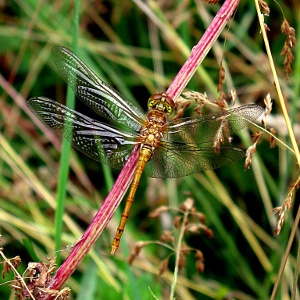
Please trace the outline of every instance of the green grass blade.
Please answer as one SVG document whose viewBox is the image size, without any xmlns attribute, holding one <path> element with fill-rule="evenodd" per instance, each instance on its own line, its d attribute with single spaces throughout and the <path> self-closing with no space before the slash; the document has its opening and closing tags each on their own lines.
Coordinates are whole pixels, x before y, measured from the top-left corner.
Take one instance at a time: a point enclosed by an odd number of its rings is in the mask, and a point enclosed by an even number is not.
<svg viewBox="0 0 300 300">
<path fill-rule="evenodd" d="M 66 196 L 67 187 L 69 171 L 69 164 L 70 158 L 71 144 L 64 139 L 62 143 L 62 152 L 60 162 L 60 166 L 58 178 L 58 187 L 56 201 L 57 199 L 57 206 L 55 216 L 55 249 L 58 250 L 61 248 L 61 239 L 63 228 L 63 216 L 65 208 Z M 78 41 L 79 21 L 79 6 L 80 0 L 75 0 L 75 6 L 73 36 L 73 42 L 72 47 L 74 52 L 76 53 Z M 74 110 L 75 107 L 75 97 L 74 93 L 70 87 L 68 87 L 66 105 Z"/>
</svg>

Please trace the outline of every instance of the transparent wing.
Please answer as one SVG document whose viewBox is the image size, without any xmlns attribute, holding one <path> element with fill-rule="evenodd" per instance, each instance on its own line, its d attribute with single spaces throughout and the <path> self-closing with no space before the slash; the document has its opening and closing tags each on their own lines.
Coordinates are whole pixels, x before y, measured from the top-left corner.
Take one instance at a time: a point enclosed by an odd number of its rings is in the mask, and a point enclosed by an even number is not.
<svg viewBox="0 0 300 300">
<path fill-rule="evenodd" d="M 194 173 L 219 168 L 235 162 L 245 157 L 244 152 L 239 148 L 221 147 L 218 155 L 213 148 L 197 147 L 178 143 L 169 144 L 171 143 L 162 142 L 160 147 L 156 149 L 151 159 L 147 164 L 145 170 L 146 174 L 151 177 L 164 178 L 173 178 L 186 176 Z"/>
<path fill-rule="evenodd" d="M 55 101 L 45 97 L 39 97 L 35 98 L 32 98 L 27 101 L 28 106 L 33 113 L 48 127 L 56 132 L 60 133 L 76 148 L 93 159 L 109 165 L 114 168 L 121 169 L 130 155 L 132 149 L 137 142 L 138 135 L 132 134 L 126 134 L 115 128 L 99 122 L 69 108 Z"/>
<path fill-rule="evenodd" d="M 170 142 L 177 142 L 199 144 L 211 142 L 215 139 L 216 134 L 220 130 L 224 131 L 226 136 L 235 133 L 249 125 L 249 121 L 254 122 L 263 112 L 263 108 L 257 105 L 247 105 L 232 109 L 220 114 L 212 114 L 197 118 L 184 118 L 177 121 L 172 121 L 168 123 L 164 136 L 165 139 Z"/>
<path fill-rule="evenodd" d="M 141 111 L 131 103 L 123 98 L 118 92 L 104 82 L 69 49 L 62 47 L 54 47 L 52 50 L 52 57 L 60 73 L 67 83 L 71 86 L 74 91 L 83 102 L 94 110 L 94 111 L 108 119 L 110 119 L 126 126 L 136 131 L 139 131 L 144 121 L 145 117 Z"/>
</svg>

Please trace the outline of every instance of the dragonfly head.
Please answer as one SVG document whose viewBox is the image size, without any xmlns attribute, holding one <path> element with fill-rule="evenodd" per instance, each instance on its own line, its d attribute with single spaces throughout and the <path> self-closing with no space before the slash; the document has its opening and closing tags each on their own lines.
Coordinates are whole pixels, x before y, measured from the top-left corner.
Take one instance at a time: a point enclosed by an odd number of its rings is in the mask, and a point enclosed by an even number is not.
<svg viewBox="0 0 300 300">
<path fill-rule="evenodd" d="M 155 94 L 151 96 L 148 100 L 148 109 L 155 109 L 163 112 L 167 114 L 167 115 L 171 115 L 173 111 L 175 106 L 174 102 L 172 98 L 168 97 L 166 93 L 163 93 L 159 94 Z"/>
</svg>

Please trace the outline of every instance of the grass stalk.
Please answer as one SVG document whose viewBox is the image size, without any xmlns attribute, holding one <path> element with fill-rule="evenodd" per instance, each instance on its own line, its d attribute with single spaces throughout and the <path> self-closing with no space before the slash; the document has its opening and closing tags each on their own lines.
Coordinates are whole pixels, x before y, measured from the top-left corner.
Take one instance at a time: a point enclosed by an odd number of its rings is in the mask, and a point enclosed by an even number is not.
<svg viewBox="0 0 300 300">
<path fill-rule="evenodd" d="M 60 165 L 58 177 L 58 184 L 56 202 L 57 200 L 57 207 L 55 213 L 55 246 L 56 250 L 61 250 L 61 239 L 63 228 L 63 215 L 65 211 L 65 207 L 67 187 L 68 182 L 71 145 L 67 140 L 63 139 L 62 144 L 62 151 L 60 161 Z M 73 26 L 73 37 L 72 48 L 75 53 L 77 52 L 78 37 L 79 23 L 79 13 L 80 1 L 76 0 L 75 3 L 74 19 Z M 67 90 L 66 104 L 69 108 L 74 109 L 75 107 L 75 95 L 70 86 Z M 57 262 L 59 265 L 59 257 L 57 257 Z"/>
<path fill-rule="evenodd" d="M 300 221 L 300 207 L 299 205 L 297 213 L 289 238 L 288 243 L 286 247 L 285 252 L 283 256 L 274 286 L 272 292 L 270 299 L 270 300 L 274 300 L 278 291 L 284 271 L 287 262 L 290 255 L 291 249 L 293 243 L 298 229 L 298 225 Z M 293 289 L 295 289 L 297 285 L 298 284 L 295 284 Z M 297 264 L 299 260 L 297 256 Z M 296 294 L 296 291 L 292 293 Z M 294 274 L 297 275 L 297 272 Z M 296 276 L 294 280 L 297 278 Z M 298 254 L 299 256 L 299 251 Z"/>
<path fill-rule="evenodd" d="M 175 298 L 175 290 L 177 282 L 178 275 L 179 269 L 180 254 L 182 249 L 182 243 L 186 227 L 187 219 L 190 212 L 190 210 L 186 209 L 188 210 L 185 210 L 182 221 L 179 234 L 177 239 L 176 248 L 176 253 L 175 266 L 173 274 L 173 278 L 171 286 L 170 295 L 169 299 L 172 300 L 176 299 Z"/>
<path fill-rule="evenodd" d="M 264 16 L 261 12 L 259 5 L 258 0 L 255 0 L 255 4 L 257 11 L 258 18 L 263 38 L 265 45 L 268 58 L 275 86 L 278 96 L 279 103 L 285 120 L 289 135 L 294 151 L 298 166 L 300 166 L 300 154 L 298 146 L 292 126 L 292 125 L 286 106 L 281 87 L 278 77 L 273 58 L 269 43 L 269 42 L 264 24 Z"/>
</svg>

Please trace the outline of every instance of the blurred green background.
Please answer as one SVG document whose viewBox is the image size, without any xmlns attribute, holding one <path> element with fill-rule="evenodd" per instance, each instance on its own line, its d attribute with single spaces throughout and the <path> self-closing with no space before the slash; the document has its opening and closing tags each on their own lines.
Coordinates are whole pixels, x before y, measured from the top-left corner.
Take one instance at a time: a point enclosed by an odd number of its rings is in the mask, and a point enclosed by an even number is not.
<svg viewBox="0 0 300 300">
<path fill-rule="evenodd" d="M 78 56 L 98 75 L 136 105 L 145 110 L 148 97 L 154 93 L 165 91 L 189 55 L 189 51 L 199 40 L 221 5 L 208 5 L 203 1 L 85 1 L 80 2 L 79 28 L 74 28 L 74 1 L 12 0 L 0 2 L 0 230 L 2 236 L 0 245 L 8 258 L 20 255 L 22 262 L 18 270 L 21 275 L 30 261 L 46 261 L 46 257 L 60 256 L 63 261 L 68 255 L 69 251 L 55 252 L 54 207 L 57 189 L 61 139 L 42 126 L 26 107 L 26 99 L 35 96 L 45 96 L 65 103 L 66 85 L 58 74 L 50 55 L 55 44 L 71 48 L 74 29 L 78 37 Z M 110 245 L 118 223 L 121 210 L 117 212 L 93 249 L 66 284 L 72 289 L 72 299 L 156 299 L 169 299 L 175 256 L 170 257 L 169 270 L 161 276 L 157 275 L 160 263 L 171 254 L 169 250 L 154 243 L 144 248 L 131 267 L 126 260 L 136 241 L 158 240 L 164 230 L 173 230 L 172 219 L 175 214 L 166 213 L 157 220 L 151 220 L 147 214 L 160 205 L 178 206 L 189 196 L 195 200 L 195 207 L 206 216 L 206 224 L 214 233 L 214 238 L 209 238 L 204 234 L 185 234 L 185 244 L 203 251 L 206 269 L 200 274 L 196 272 L 194 251 L 188 255 L 185 267 L 180 271 L 176 291 L 176 299 L 266 299 L 270 297 L 299 203 L 296 194 L 294 208 L 287 214 L 282 232 L 277 238 L 272 237 L 277 221 L 271 209 L 280 205 L 287 196 L 291 185 L 298 177 L 298 167 L 291 152 L 282 145 L 270 150 L 268 134 L 264 134 L 258 145 L 251 169 L 244 172 L 242 161 L 221 169 L 170 180 L 150 179 L 143 175 L 123 238 L 122 246 L 114 257 L 110 257 Z M 240 104 L 256 103 L 263 106 L 263 99 L 269 92 L 274 101 L 272 115 L 267 118 L 268 126 L 276 129 L 281 140 L 289 145 L 289 139 L 279 105 L 258 22 L 254 1 L 242 1 L 234 17 L 207 56 L 186 89 L 206 93 L 211 101 L 218 97 L 219 64 L 222 57 L 226 72 L 225 91 L 229 94 L 231 89 L 236 89 Z M 64 249 L 79 239 L 110 190 L 112 181 L 118 176 L 119 170 L 111 170 L 72 149 L 65 213 L 67 219 L 60 233 Z M 269 3 L 271 11 L 265 22 L 269 26 L 268 37 L 291 119 L 299 139 L 299 45 L 294 49 L 293 75 L 286 79 L 281 54 L 285 39 L 280 29 L 283 18 L 282 11 L 292 27 L 299 30 L 300 4 L 297 0 L 280 2 L 281 8 L 274 2 Z M 294 244 L 275 299 L 290 299 L 297 263 L 297 240 Z M 250 133 L 258 129 L 252 126 L 234 138 L 234 143 L 244 150 L 250 145 Z M 1 299 L 13 299 L 8 282 L 13 279 L 12 275 L 0 280 Z M 76 100 L 76 109 L 90 117 L 99 118 L 82 103 Z M 191 116 L 197 104 L 193 103 L 184 113 Z"/>
</svg>

